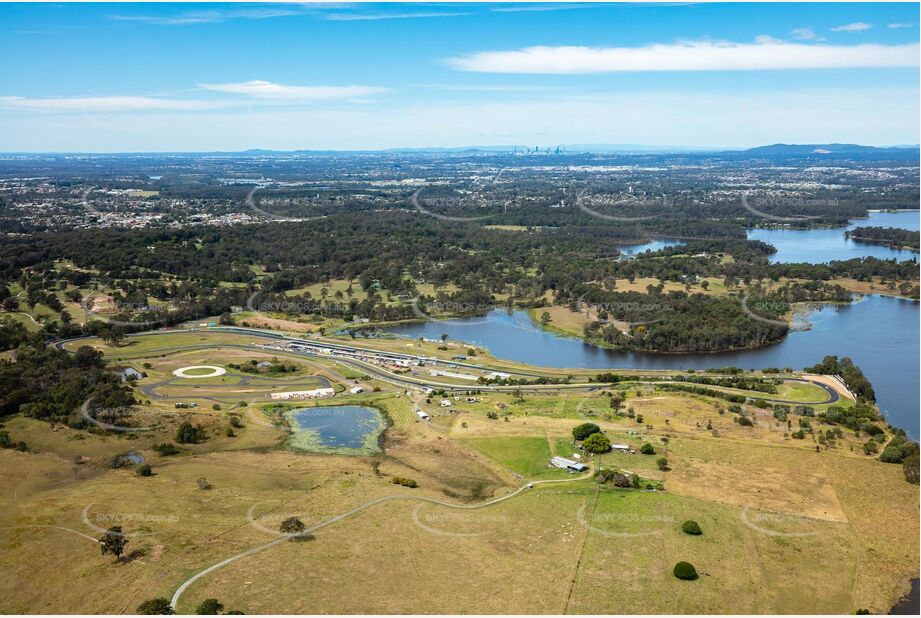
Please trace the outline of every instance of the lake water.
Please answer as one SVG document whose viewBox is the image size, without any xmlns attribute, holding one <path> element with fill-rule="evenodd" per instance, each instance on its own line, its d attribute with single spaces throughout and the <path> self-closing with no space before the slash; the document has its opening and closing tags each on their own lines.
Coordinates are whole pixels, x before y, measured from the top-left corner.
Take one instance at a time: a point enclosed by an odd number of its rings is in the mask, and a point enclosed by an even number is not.
<svg viewBox="0 0 921 618">
<path fill-rule="evenodd" d="M 806 262 L 819 263 L 868 256 L 884 259 L 909 260 L 916 258 L 918 253 L 910 251 L 891 249 L 884 245 L 877 245 L 857 242 L 844 238 L 844 232 L 857 227 L 873 226 L 878 227 L 896 227 L 915 231 L 919 230 L 919 211 L 902 211 L 894 213 L 871 212 L 867 219 L 852 220 L 851 224 L 844 227 L 823 229 L 801 230 L 773 229 L 750 229 L 747 236 L 751 240 L 760 240 L 770 244 L 777 248 L 777 252 L 770 257 L 770 261 L 774 263 Z"/>
<path fill-rule="evenodd" d="M 284 415 L 290 426 L 292 434 L 288 441 L 288 446 L 295 449 L 323 452 L 360 453 L 367 454 L 378 451 L 377 438 L 386 425 L 383 416 L 375 409 L 363 406 L 343 405 L 302 408 L 285 412 Z"/>
<path fill-rule="evenodd" d="M 646 243 L 626 245 L 622 244 L 615 244 L 625 257 L 630 258 L 649 250 L 656 251 L 672 246 L 683 244 L 683 242 L 678 240 L 657 239 Z"/>
<path fill-rule="evenodd" d="M 611 350 L 547 332 L 535 325 L 526 312 L 516 311 L 510 315 L 504 310 L 494 310 L 484 317 L 405 324 L 389 330 L 405 336 L 437 339 L 445 332 L 451 339 L 465 341 L 488 348 L 496 357 L 544 367 L 668 369 L 700 369 L 736 366 L 746 369 L 761 369 L 767 367 L 802 369 L 820 362 L 824 355 L 849 356 L 858 364 L 874 385 L 880 406 L 893 424 L 903 428 L 916 438 L 919 432 L 919 340 L 918 335 L 919 305 L 913 301 L 879 296 L 869 296 L 856 303 L 843 305 L 821 305 L 806 315 L 810 330 L 792 331 L 782 342 L 764 348 L 712 354 L 657 354 Z"/>
</svg>

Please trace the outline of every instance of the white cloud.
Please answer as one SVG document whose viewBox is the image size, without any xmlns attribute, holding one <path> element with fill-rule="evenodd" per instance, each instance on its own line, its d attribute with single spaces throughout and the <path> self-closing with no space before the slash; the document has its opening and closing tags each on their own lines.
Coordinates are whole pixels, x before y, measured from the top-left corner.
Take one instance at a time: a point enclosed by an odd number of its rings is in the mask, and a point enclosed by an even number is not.
<svg viewBox="0 0 921 618">
<path fill-rule="evenodd" d="M 611 72 L 776 70 L 889 67 L 916 67 L 919 63 L 919 44 L 891 45 L 866 44 L 845 46 L 792 43 L 763 38 L 754 43 L 699 41 L 647 45 L 642 47 L 596 48 L 570 46 L 560 47 L 538 46 L 509 51 L 485 51 L 448 59 L 446 63 L 459 70 L 477 72 L 543 74 L 583 74 Z"/>
<path fill-rule="evenodd" d="M 912 27 L 913 24 L 909 23 L 902 23 L 896 22 L 898 23 L 891 23 L 887 25 L 887 28 L 892 29 L 897 29 L 908 28 Z"/>
<path fill-rule="evenodd" d="M 217 84 L 199 84 L 199 88 L 206 90 L 225 93 L 243 95 L 260 99 L 285 100 L 295 100 L 304 101 L 358 98 L 388 91 L 384 88 L 365 86 L 295 86 L 272 83 L 267 81 L 254 80 L 245 82 Z"/>
<path fill-rule="evenodd" d="M 251 8 L 223 11 L 215 10 L 183 12 L 173 16 L 123 15 L 110 15 L 110 19 L 118 21 L 133 21 L 150 23 L 162 25 L 190 25 L 206 23 L 219 23 L 234 19 L 265 19 L 288 16 L 297 15 L 299 11 L 280 8 Z"/>
<path fill-rule="evenodd" d="M 364 86 L 291 86 L 262 81 L 251 81 L 239 83 L 211 84 L 199 84 L 202 90 L 225 93 L 240 96 L 220 100 L 188 98 L 183 99 L 151 96 L 119 96 L 42 97 L 0 96 L 0 109 L 39 112 L 78 113 L 139 112 L 197 112 L 227 110 L 256 104 L 266 106 L 292 105 L 322 101 L 342 101 L 348 103 L 367 103 L 366 97 L 388 91 L 384 88 Z"/>
<path fill-rule="evenodd" d="M 227 105 L 218 102 L 160 98 L 143 96 L 117 96 L 33 98 L 13 96 L 0 96 L 0 108 L 36 111 L 63 112 L 116 112 L 139 111 L 197 111 L 218 109 Z"/>
<path fill-rule="evenodd" d="M 153 112 L 91 116 L 0 113 L 0 131 L 7 151 L 142 151 L 330 148 L 347 149 L 504 144 L 619 143 L 742 147 L 773 143 L 824 143 L 837 142 L 875 144 L 910 143 L 919 132 L 918 88 L 864 87 L 833 89 L 780 90 L 774 89 L 708 92 L 654 90 L 609 93 L 602 95 L 511 101 L 413 103 L 391 107 L 363 106 L 294 109 L 272 106 L 200 114 Z"/>
<path fill-rule="evenodd" d="M 830 30 L 837 32 L 860 32 L 868 30 L 872 28 L 872 25 L 864 22 L 854 22 L 852 23 L 832 28 Z"/>
<path fill-rule="evenodd" d="M 565 10 L 576 10 L 594 8 L 598 8 L 599 4 L 556 4 L 544 3 L 542 4 L 516 5 L 495 7 L 490 9 L 491 12 L 506 13 L 529 12 L 543 12 Z M 603 4 L 599 7 L 604 8 Z"/>
<path fill-rule="evenodd" d="M 375 21 L 380 20 L 403 19 L 431 18 L 465 16 L 472 14 L 469 12 L 418 12 L 414 13 L 385 13 L 363 14 L 334 13 L 324 16 L 324 19 L 330 21 Z"/>
<path fill-rule="evenodd" d="M 791 31 L 790 34 L 793 39 L 800 40 L 816 40 L 817 36 L 812 28 L 805 27 L 803 28 L 798 28 Z"/>
</svg>

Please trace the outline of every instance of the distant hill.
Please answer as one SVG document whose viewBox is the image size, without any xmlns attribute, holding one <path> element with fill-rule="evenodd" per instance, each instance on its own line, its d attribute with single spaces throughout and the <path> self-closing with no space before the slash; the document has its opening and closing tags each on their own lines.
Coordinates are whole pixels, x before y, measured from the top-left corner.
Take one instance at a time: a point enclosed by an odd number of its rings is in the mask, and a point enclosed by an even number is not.
<svg viewBox="0 0 921 618">
<path fill-rule="evenodd" d="M 811 156 L 820 157 L 826 155 L 856 155 L 865 156 L 894 155 L 902 157 L 913 154 L 917 156 L 919 152 L 919 146 L 905 147 L 884 147 L 866 146 L 854 144 L 774 144 L 747 149 L 743 152 L 748 155 L 759 156 Z"/>
</svg>

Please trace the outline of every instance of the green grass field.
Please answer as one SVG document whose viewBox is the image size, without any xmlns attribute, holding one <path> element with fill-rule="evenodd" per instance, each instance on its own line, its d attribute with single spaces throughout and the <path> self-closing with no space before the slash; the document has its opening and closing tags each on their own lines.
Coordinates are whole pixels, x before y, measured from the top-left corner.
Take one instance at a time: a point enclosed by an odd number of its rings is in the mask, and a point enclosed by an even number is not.
<svg viewBox="0 0 921 618">
<path fill-rule="evenodd" d="M 548 462 L 552 456 L 547 438 L 537 437 L 493 437 L 491 438 L 475 438 L 461 441 L 465 444 L 487 455 L 502 465 L 528 479 L 563 478 L 568 474 L 564 471 L 549 467 Z"/>
</svg>

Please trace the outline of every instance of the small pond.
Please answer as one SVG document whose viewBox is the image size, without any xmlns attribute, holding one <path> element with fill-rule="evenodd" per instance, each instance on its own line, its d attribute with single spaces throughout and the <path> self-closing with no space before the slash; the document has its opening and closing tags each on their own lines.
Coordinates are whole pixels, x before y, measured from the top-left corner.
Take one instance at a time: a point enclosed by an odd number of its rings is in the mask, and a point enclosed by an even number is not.
<svg viewBox="0 0 921 618">
<path fill-rule="evenodd" d="M 138 465 L 144 462 L 145 458 L 137 452 L 129 452 L 118 455 L 112 460 L 112 468 L 118 468 Z"/>
<path fill-rule="evenodd" d="M 381 413 L 371 407 L 350 405 L 297 408 L 284 412 L 284 416 L 291 430 L 291 435 L 286 444 L 289 449 L 306 451 L 345 454 L 372 454 L 380 451 L 378 444 L 378 438 L 386 426 L 386 421 Z"/>
</svg>

